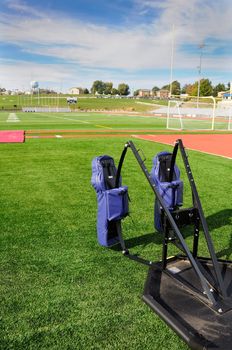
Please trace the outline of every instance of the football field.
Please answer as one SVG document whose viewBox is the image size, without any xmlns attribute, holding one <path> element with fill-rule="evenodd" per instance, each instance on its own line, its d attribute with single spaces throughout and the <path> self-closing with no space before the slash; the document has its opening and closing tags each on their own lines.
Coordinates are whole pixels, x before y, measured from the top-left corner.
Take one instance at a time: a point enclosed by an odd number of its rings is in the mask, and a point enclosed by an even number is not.
<svg viewBox="0 0 232 350">
<path fill-rule="evenodd" d="M 63 113 L 27 113 L 17 112 L 13 115 L 9 112 L 1 112 L 0 117 L 0 130 L 25 130 L 25 143 L 16 144 L 0 144 L 1 153 L 0 162 L 1 169 L 0 192 L 1 204 L 0 227 L 0 294 L 1 322 L 0 327 L 1 349 L 55 349 L 110 349 L 143 349 L 188 350 L 187 345 L 141 301 L 147 271 L 146 267 L 123 257 L 118 247 L 107 249 L 98 245 L 96 235 L 96 195 L 90 183 L 91 173 L 91 162 L 94 157 L 105 154 L 112 156 L 117 164 L 126 141 L 131 138 L 137 147 L 145 153 L 147 169 L 151 170 L 153 157 L 159 152 L 165 150 L 171 151 L 173 146 L 136 138 L 132 135 L 157 134 L 166 133 L 166 119 L 147 114 Z M 232 190 L 231 182 L 232 164 L 231 159 L 202 153 L 195 150 L 188 150 L 189 160 L 218 257 L 228 259 L 232 258 L 232 210 L 231 206 Z M 162 236 L 154 230 L 154 196 L 132 153 L 128 153 L 122 173 L 122 182 L 129 187 L 130 205 L 130 216 L 123 221 L 123 234 L 127 245 L 131 252 L 154 261 L 161 259 Z M 191 204 L 191 193 L 180 156 L 176 159 L 184 182 L 184 207 Z M 203 256 L 208 252 L 204 239 L 200 236 L 199 255 Z M 192 229 L 185 229 L 184 234 L 188 243 L 192 245 Z M 177 252 L 175 247 L 170 245 L 169 254 L 173 255 Z"/>
<path fill-rule="evenodd" d="M 32 113 L 18 112 L 14 113 L 6 112 L 0 112 L 0 127 L 2 130 L 7 128 L 9 129 L 22 129 L 26 130 L 41 129 L 46 130 L 67 129 L 71 129 L 75 130 L 80 129 L 86 130 L 89 129 L 100 130 L 104 129 L 109 130 L 126 129 L 136 129 L 140 130 L 147 129 L 151 130 L 165 128 L 166 118 L 156 117 L 152 114 L 138 114 L 134 113 L 128 114 L 113 113 L 115 114 L 103 113 L 86 113 L 82 112 L 76 113 Z"/>
</svg>

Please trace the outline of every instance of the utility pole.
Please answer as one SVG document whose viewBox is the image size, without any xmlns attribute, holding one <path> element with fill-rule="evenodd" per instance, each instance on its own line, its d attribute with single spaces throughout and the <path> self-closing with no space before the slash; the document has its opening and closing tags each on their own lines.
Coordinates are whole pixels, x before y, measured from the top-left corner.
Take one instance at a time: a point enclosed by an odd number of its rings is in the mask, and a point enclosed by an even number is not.
<svg viewBox="0 0 232 350">
<path fill-rule="evenodd" d="M 173 24 L 172 29 L 172 39 L 171 52 L 171 56 L 170 73 L 170 85 L 169 94 L 171 98 L 172 93 L 172 89 L 173 73 L 173 69 L 174 53 L 174 47 L 175 31 L 175 27 Z"/>
<path fill-rule="evenodd" d="M 197 67 L 198 69 L 198 84 L 197 99 L 197 108 L 199 108 L 199 104 L 200 88 L 201 73 L 202 61 L 203 49 L 205 46 L 205 44 L 203 43 L 199 45 L 200 53 L 199 66 Z"/>
</svg>

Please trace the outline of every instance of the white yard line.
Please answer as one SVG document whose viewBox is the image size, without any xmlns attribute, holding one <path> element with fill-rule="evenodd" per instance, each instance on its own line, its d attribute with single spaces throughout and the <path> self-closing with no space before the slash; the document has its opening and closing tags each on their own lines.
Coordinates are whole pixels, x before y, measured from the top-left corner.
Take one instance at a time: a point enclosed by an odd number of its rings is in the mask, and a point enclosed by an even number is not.
<svg viewBox="0 0 232 350">
<path fill-rule="evenodd" d="M 136 101 L 135 103 L 139 104 L 152 106 L 156 106 L 156 104 L 152 103 L 142 102 Z"/>
<path fill-rule="evenodd" d="M 113 129 L 113 128 L 102 125 L 97 125 L 90 122 L 77 119 L 68 118 L 55 116 L 51 116 L 54 118 L 67 120 L 71 121 L 75 121 L 79 123 L 87 124 L 91 124 L 97 127 L 108 129 Z"/>
<path fill-rule="evenodd" d="M 103 125 L 96 125 L 94 126 L 107 129 L 112 129 L 110 130 L 114 129 L 112 127 L 108 127 Z"/>
<path fill-rule="evenodd" d="M 10 113 L 8 116 L 7 122 L 20 122 L 20 120 L 16 114 L 17 113 Z"/>
<path fill-rule="evenodd" d="M 74 121 L 81 123 L 88 124 L 92 124 L 89 122 L 76 119 L 62 117 L 54 116 L 50 116 L 53 118 L 61 119 L 65 120 Z"/>
</svg>

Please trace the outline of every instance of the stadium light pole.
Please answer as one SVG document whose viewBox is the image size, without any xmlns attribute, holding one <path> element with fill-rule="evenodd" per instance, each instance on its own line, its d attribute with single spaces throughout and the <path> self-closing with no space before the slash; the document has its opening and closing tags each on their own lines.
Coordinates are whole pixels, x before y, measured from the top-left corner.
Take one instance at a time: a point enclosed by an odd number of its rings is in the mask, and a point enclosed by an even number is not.
<svg viewBox="0 0 232 350">
<path fill-rule="evenodd" d="M 169 94 L 171 98 L 172 93 L 172 89 L 173 73 L 173 69 L 174 53 L 174 47 L 175 31 L 175 27 L 173 24 L 172 29 L 172 38 L 171 55 L 170 72 L 170 83 Z"/>
<path fill-rule="evenodd" d="M 197 67 L 198 69 L 198 84 L 197 99 L 197 108 L 199 108 L 199 104 L 200 88 L 201 72 L 202 65 L 202 61 L 203 49 L 205 46 L 205 44 L 203 43 L 199 45 L 200 53 L 199 66 Z"/>
</svg>

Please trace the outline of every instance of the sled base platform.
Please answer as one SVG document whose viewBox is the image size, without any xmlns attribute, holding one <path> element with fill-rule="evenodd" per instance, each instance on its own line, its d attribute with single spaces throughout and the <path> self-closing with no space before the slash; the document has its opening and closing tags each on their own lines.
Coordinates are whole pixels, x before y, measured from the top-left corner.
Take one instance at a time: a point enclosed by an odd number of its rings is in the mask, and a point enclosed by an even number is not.
<svg viewBox="0 0 232 350">
<path fill-rule="evenodd" d="M 219 296 L 216 307 L 210 304 L 204 294 L 199 280 L 188 259 L 182 256 L 178 256 L 167 259 L 167 268 L 162 271 L 162 263 L 157 263 L 150 267 L 144 289 L 143 300 L 188 344 L 191 349 L 212 349 L 227 350 L 232 349 L 232 263 L 230 262 L 219 260 L 219 265 L 225 284 L 227 293 L 227 297 L 223 302 Z M 198 262 L 202 265 L 206 273 L 212 281 L 212 292 L 214 289 L 213 267 L 211 260 L 204 258 L 197 258 Z"/>
</svg>

